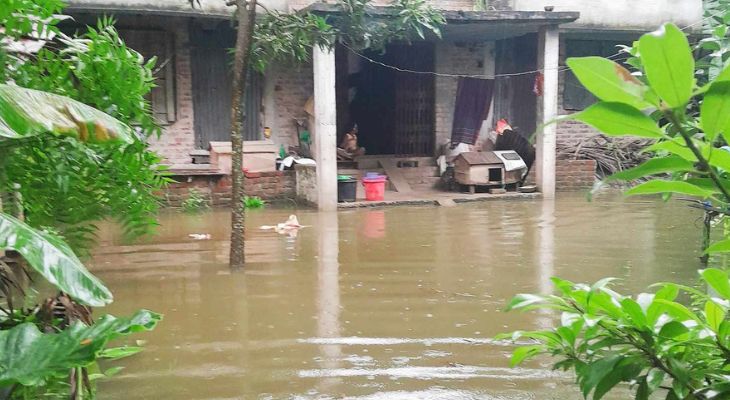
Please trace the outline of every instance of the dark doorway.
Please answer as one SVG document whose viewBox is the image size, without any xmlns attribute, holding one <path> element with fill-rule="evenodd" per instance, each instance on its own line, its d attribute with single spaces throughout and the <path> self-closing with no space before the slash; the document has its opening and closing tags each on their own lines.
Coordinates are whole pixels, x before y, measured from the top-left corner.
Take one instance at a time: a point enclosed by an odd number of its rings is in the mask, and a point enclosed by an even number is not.
<svg viewBox="0 0 730 400">
<path fill-rule="evenodd" d="M 208 149 L 210 141 L 230 141 L 232 82 L 230 48 L 234 46 L 235 32 L 227 24 L 223 23 L 210 27 L 205 27 L 192 23 L 191 32 L 191 63 L 195 138 L 196 148 Z M 262 133 L 260 122 L 262 88 L 260 74 L 250 73 L 248 77 L 246 95 L 243 100 L 246 119 L 244 126 L 244 140 L 260 140 Z"/>
<path fill-rule="evenodd" d="M 374 63 L 352 54 L 348 54 L 348 50 L 342 48 L 338 53 L 338 96 L 339 134 L 342 135 L 350 123 L 357 123 L 359 130 L 359 144 L 364 147 L 369 155 L 392 155 L 433 156 L 434 140 L 434 95 L 435 81 L 433 75 L 403 72 Z M 410 45 L 402 44 L 389 45 L 384 53 L 368 51 L 363 54 L 370 59 L 394 67 L 416 71 L 434 71 L 434 43 L 418 42 Z"/>
</svg>

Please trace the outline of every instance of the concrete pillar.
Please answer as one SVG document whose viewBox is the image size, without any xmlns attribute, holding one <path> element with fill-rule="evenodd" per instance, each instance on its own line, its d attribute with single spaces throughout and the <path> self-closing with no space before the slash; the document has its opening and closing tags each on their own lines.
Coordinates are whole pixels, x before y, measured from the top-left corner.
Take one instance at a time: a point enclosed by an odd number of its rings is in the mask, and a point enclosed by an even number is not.
<svg viewBox="0 0 730 400">
<path fill-rule="evenodd" d="M 544 198 L 551 199 L 555 197 L 556 142 L 557 124 L 544 125 L 554 120 L 558 114 L 558 84 L 559 50 L 559 32 L 557 24 L 540 27 L 538 34 L 538 49 L 537 68 L 543 71 L 544 79 L 542 96 L 538 98 L 537 120 L 538 130 L 536 140 L 536 175 L 538 187 Z"/>
<path fill-rule="evenodd" d="M 314 139 L 317 168 L 317 201 L 319 209 L 323 211 L 332 211 L 337 209 L 337 166 L 336 157 L 337 147 L 336 102 L 335 81 L 336 77 L 335 70 L 335 54 L 333 50 L 315 46 L 313 50 L 314 98 L 314 114 L 315 118 L 314 131 Z"/>
</svg>

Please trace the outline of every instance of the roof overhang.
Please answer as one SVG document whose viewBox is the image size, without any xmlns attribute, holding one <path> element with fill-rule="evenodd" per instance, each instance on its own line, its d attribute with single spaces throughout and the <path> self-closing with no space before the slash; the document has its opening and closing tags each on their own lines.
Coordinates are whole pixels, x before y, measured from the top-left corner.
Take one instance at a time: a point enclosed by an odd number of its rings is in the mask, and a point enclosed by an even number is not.
<svg viewBox="0 0 730 400">
<path fill-rule="evenodd" d="M 580 17 L 580 12 L 514 11 L 441 11 L 448 23 L 442 29 L 444 40 L 461 41 L 474 41 L 497 40 L 522 35 L 528 33 L 536 32 L 540 27 L 548 25 L 558 25 L 575 21 Z M 332 15 L 342 14 L 344 10 L 338 5 L 321 3 L 315 3 L 303 9 L 317 14 Z M 394 14 L 393 7 L 376 7 L 370 7 L 369 13 L 374 17 L 387 17 Z"/>
<path fill-rule="evenodd" d="M 69 0 L 64 12 L 70 14 L 81 13 L 131 15 L 151 15 L 175 17 L 188 17 L 212 19 L 230 19 L 236 7 L 225 5 L 225 0 Z"/>
</svg>

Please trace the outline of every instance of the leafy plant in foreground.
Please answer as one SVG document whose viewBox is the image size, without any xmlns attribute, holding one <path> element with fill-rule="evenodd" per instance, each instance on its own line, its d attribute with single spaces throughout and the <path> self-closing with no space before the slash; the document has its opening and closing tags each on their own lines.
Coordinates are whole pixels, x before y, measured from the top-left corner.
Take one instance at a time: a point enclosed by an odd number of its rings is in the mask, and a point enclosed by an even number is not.
<svg viewBox="0 0 730 400">
<path fill-rule="evenodd" d="M 527 338 L 537 343 L 515 349 L 511 361 L 513 366 L 539 354 L 549 354 L 559 359 L 553 368 L 576 371 L 581 392 L 587 398 L 600 399 L 622 381 L 634 386 L 636 399 L 648 399 L 653 392 L 665 392 L 665 399 L 726 399 L 730 394 L 730 321 L 727 317 L 730 300 L 730 285 L 727 272 L 717 269 L 700 270 L 701 280 L 715 291 L 710 296 L 691 287 L 669 283 L 655 284 L 658 289 L 655 293 L 642 293 L 635 297 L 621 295 L 610 288 L 611 278 L 604 279 L 592 285 L 580 284 L 552 278 L 560 294 L 545 296 L 521 293 L 512 299 L 506 309 L 524 311 L 538 309 L 556 310 L 561 313 L 559 325 L 556 329 L 526 332 L 519 331 L 499 337 L 512 339 Z M 693 297 L 697 306 L 687 307 L 676 300 L 681 291 Z"/>
<path fill-rule="evenodd" d="M 559 359 L 553 367 L 574 370 L 583 396 L 599 400 L 621 382 L 629 383 L 635 389 L 635 399 L 648 399 L 651 394 L 659 392 L 667 399 L 730 399 L 730 321 L 727 316 L 730 303 L 730 281 L 725 271 L 711 268 L 701 271 L 701 279 L 708 287 L 708 295 L 691 287 L 668 283 L 656 285 L 660 289 L 652 294 L 644 293 L 634 297 L 620 295 L 609 287 L 610 278 L 591 285 L 579 284 L 553 278 L 560 295 L 518 295 L 508 305 L 509 310 L 554 310 L 562 314 L 557 328 L 533 332 L 516 332 L 505 337 L 532 339 L 536 343 L 516 349 L 512 358 L 513 365 L 540 354 L 549 354 Z M 642 36 L 630 51 L 632 55 L 631 65 L 638 69 L 632 73 L 613 61 L 597 57 L 571 58 L 566 61 L 581 83 L 600 100 L 582 112 L 566 117 L 589 124 L 609 136 L 638 136 L 651 139 L 654 143 L 645 150 L 654 156 L 641 165 L 610 176 L 606 180 L 648 180 L 626 191 L 628 195 L 661 194 L 666 197 L 677 194 L 699 198 L 700 207 L 718 214 L 730 215 L 730 118 L 730 66 L 713 76 L 705 71 L 697 71 L 691 48 L 684 33 L 672 24 L 666 24 L 658 30 Z M 730 252 L 730 238 L 726 237 L 705 249 L 709 253 Z M 679 293 L 687 294 L 695 300 L 689 307 L 676 300 Z M 696 76 L 710 80 L 698 87 Z"/>
<path fill-rule="evenodd" d="M 70 397 L 74 399 L 93 393 L 88 368 L 97 368 L 96 360 L 134 354 L 135 350 L 106 348 L 109 341 L 117 337 L 154 328 L 162 316 L 145 310 L 138 311 L 131 319 L 119 319 L 106 315 L 93 324 L 90 307 L 100 307 L 112 302 L 112 293 L 87 270 L 70 247 L 62 240 L 52 234 L 40 231 L 9 215 L 0 212 L 0 249 L 17 253 L 22 258 L 13 260 L 0 257 L 0 383 L 0 398 Z M 64 97 L 21 88 L 0 85 L 0 149 L 10 154 L 33 143 L 37 139 L 103 142 L 110 146 L 121 143 L 133 144 L 139 141 L 128 126 L 93 108 Z M 59 295 L 31 308 L 14 307 L 13 298 L 24 298 L 26 294 L 19 276 L 27 266 L 61 292 Z M 0 166 L 0 174 L 15 166 L 4 157 Z M 36 108 L 45 109 L 44 113 L 30 112 Z"/>
</svg>

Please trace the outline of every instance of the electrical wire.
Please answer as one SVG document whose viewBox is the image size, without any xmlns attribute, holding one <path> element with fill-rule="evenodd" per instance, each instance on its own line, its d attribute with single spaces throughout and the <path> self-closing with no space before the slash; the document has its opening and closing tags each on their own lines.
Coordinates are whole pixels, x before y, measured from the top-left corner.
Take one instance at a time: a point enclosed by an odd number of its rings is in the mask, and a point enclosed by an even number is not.
<svg viewBox="0 0 730 400">
<path fill-rule="evenodd" d="M 488 75 L 482 74 L 464 74 L 442 73 L 431 71 L 418 71 L 399 67 L 373 59 L 361 53 L 344 43 L 341 44 L 351 52 L 361 58 L 371 63 L 393 70 L 404 73 L 408 73 L 422 75 L 429 75 L 438 77 L 457 78 L 493 79 L 503 77 L 507 78 L 534 74 L 557 69 L 558 73 L 566 71 L 571 68 L 566 66 L 555 68 L 546 68 L 514 73 L 505 73 Z M 683 31 L 703 23 L 722 14 L 722 11 L 706 17 L 682 28 L 679 29 Z M 604 58 L 613 59 L 627 53 L 620 51 Z"/>
</svg>

